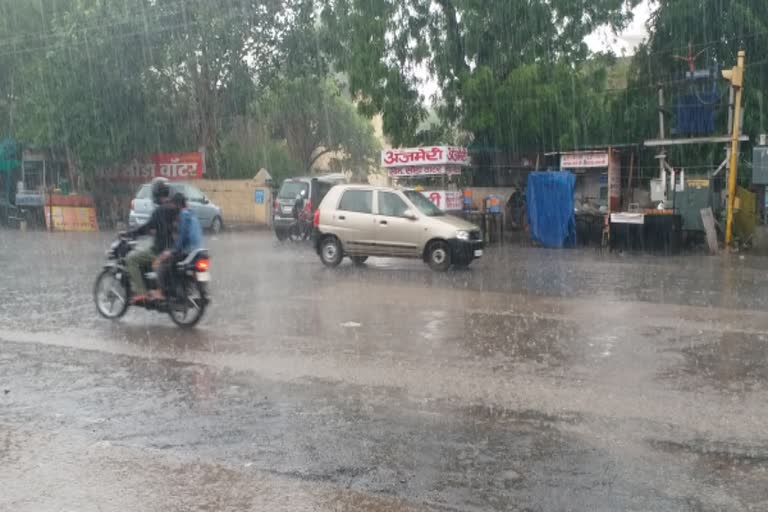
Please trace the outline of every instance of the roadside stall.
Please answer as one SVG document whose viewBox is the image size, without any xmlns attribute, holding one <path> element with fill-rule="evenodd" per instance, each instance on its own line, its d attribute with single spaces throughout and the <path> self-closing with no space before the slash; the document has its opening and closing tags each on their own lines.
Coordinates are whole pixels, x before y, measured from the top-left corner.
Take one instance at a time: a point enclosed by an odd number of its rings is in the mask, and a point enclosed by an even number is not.
<svg viewBox="0 0 768 512">
<path fill-rule="evenodd" d="M 570 171 L 575 175 L 574 198 L 575 221 L 578 243 L 582 245 L 601 245 L 606 214 L 619 208 L 621 192 L 621 169 L 619 156 L 617 152 L 611 148 L 602 148 L 597 150 L 566 152 L 560 154 L 559 166 L 561 171 Z"/>
<path fill-rule="evenodd" d="M 462 211 L 464 202 L 462 193 L 458 186 L 458 178 L 461 174 L 463 168 L 468 166 L 470 162 L 469 154 L 466 148 L 447 146 L 430 146 L 415 148 L 391 149 L 382 151 L 381 158 L 381 164 L 387 171 L 388 175 L 396 185 L 417 189 L 440 209 L 446 212 L 453 212 L 458 213 Z"/>
</svg>

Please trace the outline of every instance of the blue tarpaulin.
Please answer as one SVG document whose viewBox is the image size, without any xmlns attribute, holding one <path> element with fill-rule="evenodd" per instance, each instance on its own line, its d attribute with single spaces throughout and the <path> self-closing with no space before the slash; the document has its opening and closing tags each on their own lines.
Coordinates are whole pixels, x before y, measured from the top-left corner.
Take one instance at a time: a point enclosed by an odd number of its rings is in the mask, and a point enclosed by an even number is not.
<svg viewBox="0 0 768 512">
<path fill-rule="evenodd" d="M 677 104 L 676 127 L 677 133 L 681 135 L 705 135 L 715 133 L 715 106 L 719 98 L 718 93 L 704 93 L 706 94 L 693 95 L 695 94 L 681 96 L 678 100 Z"/>
<path fill-rule="evenodd" d="M 527 189 L 527 206 L 531 238 L 546 247 L 559 248 L 566 246 L 574 246 L 576 242 L 574 207 L 574 199 L 575 177 L 571 172 L 563 171 L 559 172 L 533 172 L 529 174 Z"/>
</svg>

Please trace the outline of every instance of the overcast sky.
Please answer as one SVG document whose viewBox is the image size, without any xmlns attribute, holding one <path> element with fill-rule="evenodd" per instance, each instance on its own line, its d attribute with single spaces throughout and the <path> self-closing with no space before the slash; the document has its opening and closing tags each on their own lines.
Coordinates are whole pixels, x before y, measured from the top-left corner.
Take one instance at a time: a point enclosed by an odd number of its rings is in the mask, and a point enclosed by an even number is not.
<svg viewBox="0 0 768 512">
<path fill-rule="evenodd" d="M 637 47 L 648 35 L 646 27 L 651 11 L 651 6 L 652 0 L 644 0 L 633 10 L 634 16 L 632 23 L 618 36 L 610 33 L 610 31 L 605 29 L 599 30 L 587 37 L 586 41 L 592 51 L 601 51 L 611 48 L 618 55 L 632 55 Z"/>
</svg>

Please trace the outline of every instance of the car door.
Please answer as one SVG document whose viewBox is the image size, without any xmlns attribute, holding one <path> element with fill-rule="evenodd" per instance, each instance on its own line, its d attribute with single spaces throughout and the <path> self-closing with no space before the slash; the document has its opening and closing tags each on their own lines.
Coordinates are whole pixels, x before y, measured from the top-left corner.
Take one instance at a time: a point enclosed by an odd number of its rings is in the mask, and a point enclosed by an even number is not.
<svg viewBox="0 0 768 512">
<path fill-rule="evenodd" d="M 182 184 L 184 190 L 183 191 L 187 199 L 188 206 L 196 215 L 202 226 L 206 227 L 210 227 L 213 217 L 211 213 L 211 210 L 205 202 L 205 196 L 200 190 L 193 186 L 185 184 Z"/>
<path fill-rule="evenodd" d="M 135 223 L 130 227 L 136 227 L 146 223 L 149 219 L 155 207 L 152 197 L 151 190 L 151 185 L 145 183 L 138 191 L 131 203 L 132 214 L 129 220 Z"/>
<path fill-rule="evenodd" d="M 376 242 L 381 253 L 391 256 L 408 257 L 420 257 L 419 251 L 424 233 L 424 227 L 419 218 L 408 218 L 405 212 L 410 210 L 409 205 L 402 199 L 398 193 L 389 191 L 377 191 L 377 213 L 375 221 L 376 231 Z"/>
<path fill-rule="evenodd" d="M 373 214 L 373 205 L 374 197 L 373 190 L 367 189 L 347 189 L 342 194 L 337 208 L 333 216 L 333 223 L 336 229 L 336 233 L 342 242 L 345 252 L 350 254 L 371 255 L 376 254 L 376 243 L 375 218 Z"/>
</svg>

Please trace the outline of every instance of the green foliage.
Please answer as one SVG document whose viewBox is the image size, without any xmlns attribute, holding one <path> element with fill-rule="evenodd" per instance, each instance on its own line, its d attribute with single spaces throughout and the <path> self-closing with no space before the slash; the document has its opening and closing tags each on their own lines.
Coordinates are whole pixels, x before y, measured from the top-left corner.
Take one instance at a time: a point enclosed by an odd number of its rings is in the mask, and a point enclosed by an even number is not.
<svg viewBox="0 0 768 512">
<path fill-rule="evenodd" d="M 621 114 L 614 116 L 615 130 L 626 140 L 641 140 L 658 137 L 657 97 L 656 83 L 666 83 L 665 98 L 667 106 L 673 105 L 677 95 L 688 93 L 690 85 L 682 79 L 689 66 L 678 57 L 687 56 L 690 42 L 695 55 L 703 50 L 696 63 L 697 69 L 711 68 L 728 69 L 735 65 L 738 50 L 744 49 L 748 57 L 744 91 L 744 131 L 753 139 L 766 129 L 766 108 L 764 96 L 768 86 L 768 63 L 765 59 L 768 51 L 768 3 L 761 0 L 735 0 L 727 2 L 716 0 L 661 0 L 652 16 L 649 41 L 640 47 L 632 61 L 627 92 L 617 99 L 616 111 Z M 719 163 L 724 156 L 724 146 L 674 147 L 670 152 L 670 159 L 690 165 L 710 165 Z M 716 122 L 717 130 L 723 134 L 727 132 L 727 118 L 728 82 L 718 78 L 718 86 L 723 95 Z"/>
<path fill-rule="evenodd" d="M 419 80 L 414 70 L 424 66 L 433 73 L 439 85 L 439 111 L 441 119 L 449 124 L 458 123 L 484 145 L 497 146 L 524 145 L 525 149 L 544 149 L 560 140 L 553 126 L 532 127 L 541 133 L 519 144 L 507 136 L 527 135 L 526 122 L 553 122 L 566 125 L 564 130 L 573 143 L 583 139 L 583 121 L 556 117 L 560 112 L 569 116 L 574 112 L 568 105 L 556 105 L 557 98 L 574 98 L 566 90 L 569 85 L 579 91 L 591 85 L 590 77 L 574 71 L 570 77 L 563 76 L 563 70 L 577 68 L 589 55 L 583 38 L 599 26 L 622 27 L 627 21 L 628 9 L 637 4 L 637 0 L 603 0 L 587 2 L 576 0 L 542 0 L 527 2 L 495 2 L 480 0 L 385 0 L 374 2 L 367 0 L 324 0 L 323 20 L 330 35 L 329 51 L 338 67 L 349 74 L 352 93 L 365 99 L 360 108 L 366 113 L 383 112 L 385 132 L 397 144 L 406 144 L 420 138 L 418 132 L 425 115 L 418 93 Z M 561 81 L 554 85 L 544 81 L 552 78 Z M 596 115 L 588 112 L 587 122 Z"/>
<path fill-rule="evenodd" d="M 222 167 L 227 169 L 226 177 L 232 179 L 252 179 L 260 169 L 264 168 L 268 170 L 276 184 L 287 178 L 303 174 L 301 163 L 292 158 L 284 141 L 274 140 L 250 127 L 245 129 L 241 126 L 232 129 L 223 139 L 221 150 Z"/>
<path fill-rule="evenodd" d="M 350 101 L 344 97 L 336 84 L 330 79 L 324 79 L 314 76 L 300 77 L 279 81 L 279 88 L 270 91 L 253 107 L 259 118 L 266 119 L 276 138 L 285 140 L 291 156 L 300 163 L 304 172 L 309 172 L 321 158 L 326 156 L 339 161 L 342 167 L 355 169 L 359 174 L 367 174 L 372 163 L 378 156 L 379 146 L 369 121 L 358 114 Z"/>
</svg>

